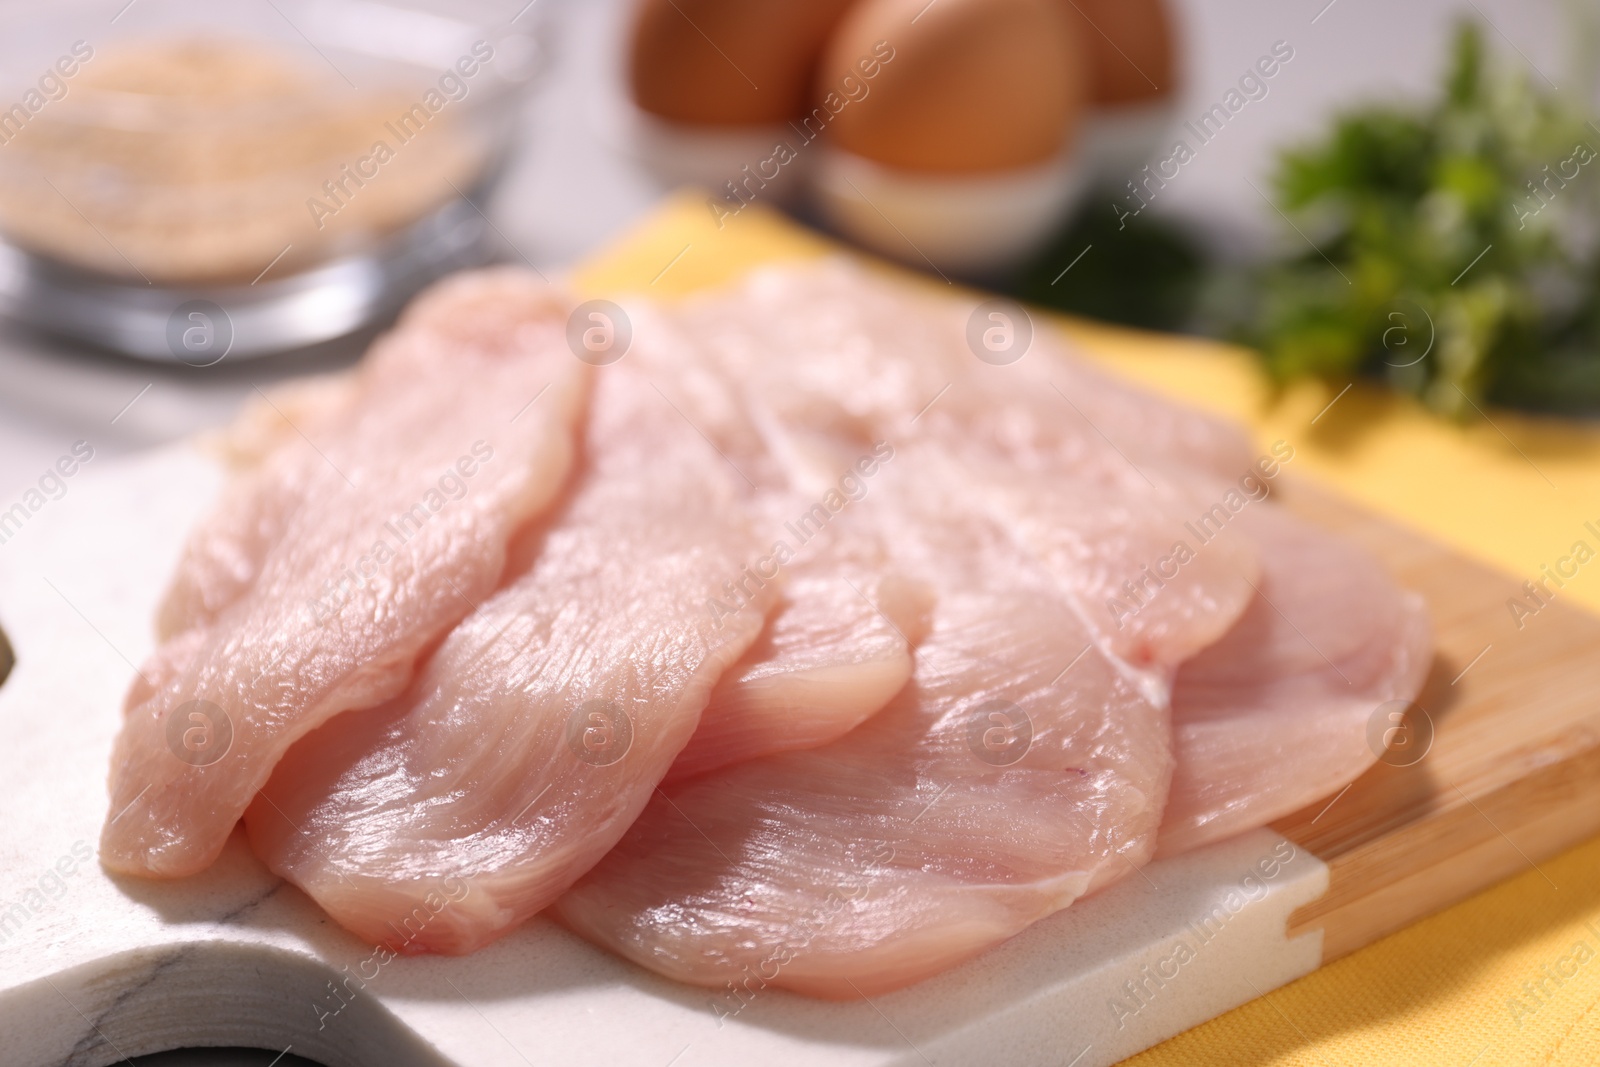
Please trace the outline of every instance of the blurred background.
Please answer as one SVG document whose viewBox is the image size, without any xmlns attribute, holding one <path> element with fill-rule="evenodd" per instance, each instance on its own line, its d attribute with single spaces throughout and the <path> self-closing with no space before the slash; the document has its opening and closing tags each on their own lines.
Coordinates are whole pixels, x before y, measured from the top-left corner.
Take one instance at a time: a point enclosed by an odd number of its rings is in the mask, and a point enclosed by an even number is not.
<svg viewBox="0 0 1600 1067">
<path fill-rule="evenodd" d="M 1463 282 L 1496 281 L 1477 306 L 1444 311 L 1471 352 L 1452 356 L 1464 392 L 1539 408 L 1592 404 L 1596 376 L 1586 328 L 1588 252 L 1516 247 L 1521 217 L 1561 189 L 1532 225 L 1547 240 L 1559 216 L 1586 213 L 1594 183 L 1568 143 L 1591 137 L 1593 6 L 1564 1 L 1176 0 L 1124 6 L 1135 17 L 1087 17 L 1097 4 L 1060 0 L 1077 40 L 1014 62 L 1006 34 L 1037 39 L 1036 4 L 934 0 L 890 60 L 868 80 L 848 50 L 881 39 L 864 1 L 764 41 L 729 4 L 578 0 L 442 5 L 248 0 L 220 6 L 116 0 L 106 3 L 6 4 L 0 104 L 22 105 L 28 121 L 0 121 L 0 232 L 13 246 L 0 264 L 0 499 L 11 497 L 73 440 L 89 438 L 104 457 L 149 447 L 225 420 L 253 389 L 294 374 L 348 364 L 406 291 L 433 270 L 487 255 L 558 271 L 639 221 L 678 179 L 747 175 L 734 161 L 768 164 L 771 121 L 715 113 L 741 78 L 730 47 L 774 80 L 827 63 L 847 106 L 813 147 L 791 126 L 800 157 L 761 197 L 905 262 L 1082 312 L 1146 325 L 1265 339 L 1282 374 L 1359 364 L 1422 396 L 1429 382 L 1384 367 L 1390 314 L 1440 317 L 1429 298 L 1485 244 L 1497 245 Z M 1489 169 L 1458 168 L 1459 204 L 1425 203 L 1441 149 L 1410 143 L 1395 114 L 1333 148 L 1335 115 L 1368 104 L 1427 117 L 1444 96 L 1462 20 L 1477 27 L 1496 100 L 1467 104 L 1465 141 L 1494 142 L 1497 124 L 1527 130 L 1529 109 L 1556 95 L 1575 113 L 1542 144 L 1454 146 L 1458 155 L 1487 157 Z M 1362 248 L 1348 209 L 1286 196 L 1283 153 L 1298 146 L 1328 149 L 1346 184 L 1409 226 L 1408 248 L 1437 247 L 1439 263 L 1408 263 L 1403 249 Z M 1540 343 L 1547 325 L 1521 303 L 1536 275 L 1560 309 L 1567 384 L 1544 395 L 1484 376 L 1481 366 Z M 384 161 L 367 159 L 372 127 L 393 122 L 471 52 L 473 41 L 490 42 L 496 56 L 445 86 L 434 127 Z M 1103 105 L 1055 56 L 1097 52 L 1124 100 Z M 184 302 L 243 292 L 222 325 L 174 314 Z M 363 262 L 356 280 L 303 277 L 339 257 Z M 260 48 L 172 50 L 219 37 Z M 692 123 L 696 91 L 709 100 L 710 126 Z M 1278 303 L 1265 311 L 1228 296 L 1228 288 Z M 803 53 L 776 63 L 760 50 L 793 44 Z M 1270 287 L 1247 272 L 1263 262 L 1280 268 Z M 444 235 L 412 232 L 441 212 Z M 776 2 L 766 24 L 798 17 Z M 874 94 L 849 101 L 848 76 Z M 375 174 L 358 188 L 342 166 Z M 985 139 L 943 137 L 953 125 Z M 841 26 L 860 41 L 829 44 Z M 1044 80 L 1027 107 L 1028 76 Z"/>
</svg>

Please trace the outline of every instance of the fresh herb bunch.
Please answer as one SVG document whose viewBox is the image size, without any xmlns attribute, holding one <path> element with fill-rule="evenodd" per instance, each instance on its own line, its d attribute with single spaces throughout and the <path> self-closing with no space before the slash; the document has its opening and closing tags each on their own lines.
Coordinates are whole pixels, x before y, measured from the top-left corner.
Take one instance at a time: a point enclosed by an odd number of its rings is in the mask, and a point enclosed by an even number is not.
<svg viewBox="0 0 1600 1067">
<path fill-rule="evenodd" d="M 1326 141 L 1284 153 L 1275 182 L 1280 206 L 1297 230 L 1302 252 L 1266 266 L 1251 288 L 1242 339 L 1260 350 L 1274 379 L 1377 373 L 1439 412 L 1462 416 L 1483 400 L 1549 410 L 1600 410 L 1600 155 L 1600 133 L 1573 103 L 1534 84 L 1527 72 L 1488 71 L 1479 30 L 1465 23 L 1458 30 L 1442 98 L 1428 107 L 1373 106 L 1341 116 Z"/>
</svg>

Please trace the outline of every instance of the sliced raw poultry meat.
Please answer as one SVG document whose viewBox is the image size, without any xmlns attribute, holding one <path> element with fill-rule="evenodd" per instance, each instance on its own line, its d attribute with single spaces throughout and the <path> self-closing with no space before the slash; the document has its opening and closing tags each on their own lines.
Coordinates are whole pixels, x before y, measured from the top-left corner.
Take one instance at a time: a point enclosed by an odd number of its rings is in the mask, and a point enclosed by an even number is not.
<svg viewBox="0 0 1600 1067">
<path fill-rule="evenodd" d="M 479 382 L 444 381 L 459 350 L 477 352 L 472 364 L 501 352 L 539 352 L 536 366 L 517 359 L 504 364 L 501 371 L 509 381 L 560 388 L 555 416 L 562 427 L 563 451 L 549 458 L 570 464 L 570 446 L 581 411 L 583 373 L 560 364 L 560 350 L 550 346 L 552 332 L 565 314 L 566 299 L 528 273 L 511 269 L 466 273 L 427 290 L 408 306 L 396 331 L 379 339 L 368 359 L 357 369 L 258 393 L 225 431 L 208 442 L 242 473 L 225 488 L 222 499 L 188 538 L 156 620 L 160 640 L 208 621 L 250 587 L 296 510 L 318 506 L 307 495 L 305 468 L 326 438 L 349 438 L 347 423 L 365 421 L 383 433 L 382 420 L 397 421 L 424 403 L 438 404 L 446 397 L 476 399 L 500 383 L 494 378 Z M 404 394 L 408 374 L 416 385 L 427 382 L 444 393 L 429 400 Z M 534 436 L 551 431 L 551 413 L 547 412 L 526 431 Z M 325 458 L 318 474 L 341 476 Z M 367 369 L 382 354 L 388 370 Z M 265 462 L 281 452 L 272 471 L 262 471 Z M 472 373 L 472 365 L 460 365 L 454 374 Z"/>
<path fill-rule="evenodd" d="M 1062 356 L 1053 337 L 1041 333 L 1033 363 L 994 367 L 976 359 L 963 333 L 965 306 L 876 280 L 845 260 L 815 266 L 771 268 L 736 291 L 701 299 L 667 321 L 652 321 L 657 332 L 675 336 L 679 362 L 704 374 L 707 354 L 725 379 L 739 383 L 739 408 L 726 414 L 718 445 L 752 469 L 780 468 L 776 477 L 814 500 L 850 465 L 852 441 L 859 451 L 884 438 L 934 437 L 964 451 L 974 464 L 1062 473 L 1106 485 L 1096 505 L 1082 498 L 1068 501 L 1033 484 L 1020 492 L 1019 521 L 1031 529 L 1045 523 L 1037 502 L 1076 512 L 1067 528 L 1083 528 L 1082 517 L 1095 512 L 1101 526 L 1070 545 L 1057 544 L 1058 562 L 1088 582 L 1097 556 L 1116 559 L 1117 549 L 1102 539 L 1135 535 L 1144 539 L 1137 552 L 1123 544 L 1127 558 L 1142 556 L 1152 565 L 1168 554 L 1182 527 L 1178 509 L 1203 510 L 1198 497 L 1165 486 L 1171 522 L 1151 523 L 1130 515 L 1130 503 L 1152 486 L 1128 454 L 1153 467 L 1212 482 L 1219 471 L 1233 477 L 1248 466 L 1248 445 L 1236 428 L 1117 384 Z M 769 686 L 789 678 L 802 639 L 822 652 L 844 646 L 799 628 L 810 623 L 799 607 L 782 611 L 772 625 L 776 645 L 764 639 L 718 689 L 695 740 L 672 772 L 675 780 L 737 758 L 820 743 L 839 735 L 872 710 L 863 702 L 847 708 L 817 692 L 803 715 L 793 700 L 775 699 L 765 716 L 745 696 L 778 696 Z M 1187 630 L 1196 648 L 1215 639 L 1233 616 L 1209 601 L 1206 582 L 1191 582 L 1192 604 L 1167 596 L 1146 617 L 1110 636 L 1138 659 L 1137 641 L 1160 640 L 1160 619 L 1174 612 L 1209 617 L 1217 629 Z M 1254 575 L 1253 551 L 1214 549 L 1203 568 Z M 822 581 L 804 586 L 836 599 L 835 618 L 853 613 L 872 626 L 848 595 Z M 1100 570 L 1099 579 L 1160 587 L 1160 578 Z M 865 672 L 864 657 L 844 653 L 838 666 Z M 1106 593 L 1122 594 L 1119 588 L 1084 590 L 1098 611 Z M 1103 424 L 1129 439 L 1125 451 L 1100 431 Z M 711 747 L 725 737 L 742 746 L 719 755 Z M 834 697 L 867 695 L 855 685 L 834 689 Z M 805 664 L 820 666 L 823 660 L 813 653 Z"/>
<path fill-rule="evenodd" d="M 190 533 L 156 616 L 157 640 L 164 642 L 187 630 L 207 624 L 249 589 L 302 501 L 307 488 L 297 466 L 306 462 L 316 442 L 338 432 L 337 421 L 353 401 L 362 376 L 356 373 L 339 383 L 324 381 L 307 394 L 326 398 L 317 407 L 293 403 L 290 397 L 257 394 L 218 441 L 236 471 L 206 518 Z M 282 453 L 273 471 L 260 469 L 274 453 Z M 243 452 L 232 444 L 237 438 L 243 445 Z"/>
<path fill-rule="evenodd" d="M 136 681 L 112 760 L 110 813 L 99 853 L 109 870 L 152 876 L 182 876 L 206 868 L 289 744 L 336 714 L 381 703 L 406 686 L 418 655 L 494 589 L 503 569 L 509 537 L 555 499 L 571 466 L 576 428 L 586 397 L 589 368 L 573 357 L 564 340 L 568 305 L 558 293 L 521 271 L 461 275 L 421 298 L 396 329 L 375 344 L 337 417 L 315 418 L 300 441 L 276 448 L 193 534 L 161 618 L 166 644 L 156 652 L 147 678 Z"/>
<path fill-rule="evenodd" d="M 1414 686 L 1427 635 L 1419 612 L 1358 554 L 1344 557 L 1258 501 L 1202 546 L 1179 553 L 1190 521 L 1253 466 L 1248 440 L 1233 427 L 1110 381 L 1079 364 L 1041 323 L 1020 361 L 983 355 L 973 339 L 994 310 L 830 262 L 760 272 L 736 289 L 669 310 L 630 306 L 635 342 L 624 362 L 600 369 L 582 465 L 559 506 L 495 552 L 481 585 L 456 589 L 476 607 L 400 657 L 383 647 L 338 661 L 351 674 L 333 678 L 253 614 L 286 584 L 275 554 L 313 515 L 341 507 L 278 425 L 258 433 L 259 474 L 229 499 L 230 517 L 196 538 L 162 620 L 168 639 L 135 689 L 127 749 L 135 759 L 161 739 L 150 722 L 225 653 L 247 660 L 262 642 L 291 662 L 245 706 L 283 710 L 246 720 L 247 774 L 275 768 L 245 817 L 256 853 L 360 936 L 405 951 L 471 952 L 550 904 L 571 929 L 653 970 L 688 982 L 852 998 L 901 987 L 953 966 L 1132 871 L 1158 851 L 1253 826 L 1357 774 L 1351 696 L 1332 697 L 1332 676 L 1360 692 L 1362 749 L 1373 699 Z M 135 763 L 116 783 L 147 838 L 171 811 L 195 820 L 171 798 L 187 780 Z M 360 387 L 307 408 L 300 428 L 321 445 L 371 406 Z M 234 792 L 202 794 L 204 830 L 226 832 Z M 432 547 L 447 571 L 482 550 L 466 538 Z M 508 330 L 502 318 L 440 317 L 469 323 L 486 340 Z M 152 814 L 133 789 L 153 780 L 166 807 Z M 361 635 L 378 604 L 341 625 Z M 172 852 L 194 851 L 181 819 Z"/>
<path fill-rule="evenodd" d="M 884 571 L 888 559 L 880 560 L 877 568 L 834 558 L 831 551 L 818 559 L 793 565 L 783 586 L 783 601 L 759 639 L 716 687 L 691 742 L 675 761 L 666 781 L 672 782 L 754 756 L 817 747 L 842 736 L 886 705 L 911 677 L 913 648 L 926 632 L 933 593 L 925 584 Z"/>
<path fill-rule="evenodd" d="M 272 869 L 302 887 L 348 930 L 403 951 L 469 952 L 502 935 L 550 903 L 623 835 L 692 734 L 716 682 L 758 636 L 776 596 L 771 583 L 739 611 L 722 618 L 710 606 L 762 547 L 750 518 L 753 490 L 630 361 L 599 370 L 583 464 L 572 495 L 541 535 L 531 570 L 496 593 L 449 635 L 401 697 L 382 707 L 337 718 L 290 750 L 246 817 L 253 848 Z"/>
<path fill-rule="evenodd" d="M 201 447 L 225 461 L 235 472 L 253 469 L 284 444 L 301 441 L 300 434 L 339 416 L 355 395 L 360 376 L 356 369 L 294 379 L 275 385 L 251 398 L 229 424 L 200 438 Z"/>
<path fill-rule="evenodd" d="M 235 473 L 203 524 L 189 538 L 156 617 L 157 639 L 165 642 L 188 629 L 208 622 L 249 587 L 273 543 L 278 540 L 297 502 L 300 487 L 279 477 L 252 476 L 274 452 L 324 438 L 349 408 L 363 382 L 360 373 L 348 371 L 287 385 L 253 397 L 228 427 L 202 440 L 208 451 L 223 458 Z"/>
<path fill-rule="evenodd" d="M 742 762 L 662 789 L 620 843 L 556 905 L 559 917 L 578 933 L 653 970 L 697 985 L 741 984 L 748 978 L 814 995 L 847 998 L 901 987 L 961 962 L 1132 870 L 1152 853 L 1171 766 L 1164 682 L 1176 663 L 1154 662 L 1144 669 L 1111 656 L 1062 566 L 993 511 L 983 484 L 996 470 L 962 477 L 963 466 L 932 443 L 899 449 L 895 475 L 863 502 L 900 534 L 895 543 L 898 566 L 936 589 L 932 629 L 918 650 L 914 679 L 883 711 L 831 745 Z M 1250 591 L 1242 576 L 1222 601 L 1242 610 Z M 1055 489 L 1070 500 L 1079 486 L 1061 481 Z M 1174 640 L 1153 650 L 1198 643 Z"/>
<path fill-rule="evenodd" d="M 1084 601 L 1097 614 L 1116 603 L 1115 625 L 1104 637 L 1114 655 L 1138 664 L 1155 658 L 1175 663 L 1219 639 L 1238 609 L 1215 602 L 1230 573 L 1255 582 L 1257 572 L 1241 530 L 1231 528 L 1199 549 L 1180 520 L 1161 527 L 1139 522 L 1136 476 L 1156 481 L 1167 505 L 1185 518 L 1198 517 L 1252 466 L 1250 449 L 1237 428 L 1117 384 L 1064 357 L 1042 331 L 1032 341 L 1037 351 L 1010 365 L 992 366 L 975 359 L 956 304 L 873 282 L 851 265 L 775 269 L 753 276 L 734 302 L 719 296 L 701 302 L 684 317 L 707 349 L 747 385 L 748 403 L 774 421 L 835 432 L 938 435 L 970 465 L 999 462 L 1020 470 L 1096 483 L 1069 496 L 1058 483 L 1023 490 L 1021 500 L 993 500 L 1003 479 L 980 479 L 997 508 L 1010 516 L 1019 536 L 1056 538 L 1045 553 L 1057 568 L 1097 587 L 1084 590 Z M 1338 650 L 1334 636 L 1370 638 L 1352 663 L 1331 667 L 1265 602 L 1252 608 L 1250 625 L 1179 677 L 1192 678 L 1174 709 L 1179 717 L 1179 777 L 1171 839 L 1180 848 L 1260 824 L 1338 788 L 1374 758 L 1365 736 L 1365 719 L 1384 701 L 1414 696 L 1429 659 L 1429 635 L 1420 605 L 1397 589 L 1369 558 L 1329 538 L 1307 533 L 1338 556 L 1317 573 L 1324 586 L 1303 593 L 1326 637 L 1312 639 Z M 1254 686 L 1228 692 L 1209 682 L 1213 662 L 1240 654 L 1251 642 L 1257 655 L 1247 670 Z M 1290 744 L 1304 731 L 1306 763 L 1285 762 L 1283 775 L 1249 762 L 1253 753 Z M 1180 569 L 1189 576 L 1199 567 L 1223 581 L 1194 580 L 1170 589 L 1157 562 L 1171 571 L 1174 546 L 1180 539 L 1196 550 Z M 1369 592 L 1379 626 L 1363 628 L 1360 613 L 1317 613 L 1316 603 L 1349 603 L 1354 589 Z M 1281 701 L 1294 697 L 1320 709 L 1321 715 L 1283 716 Z M 1244 530 L 1274 525 L 1275 509 L 1257 504 Z M 1063 519 L 1063 513 L 1089 511 L 1104 521 L 1099 529 Z M 1275 730 L 1258 716 L 1265 708 L 1280 711 Z M 1264 746 L 1252 745 L 1243 731 L 1261 726 Z M 1181 822 L 1195 817 L 1210 827 L 1201 833 Z M 1063 531 L 1084 529 L 1084 537 L 1063 542 Z M 1330 595 L 1348 567 L 1351 583 Z M 1195 760 L 1181 754 L 1205 738 Z M 1268 631 L 1276 638 L 1269 653 L 1260 642 Z M 1142 560 L 1130 574 L 1118 559 Z M 1191 702 L 1198 722 L 1184 727 Z M 1206 808 L 1208 799 L 1236 814 Z M 1268 540 L 1272 552 L 1294 549 Z"/>
<path fill-rule="evenodd" d="M 1378 755 L 1369 737 L 1370 720 L 1385 702 L 1412 700 L 1420 690 L 1432 661 L 1432 633 L 1422 599 L 1399 588 L 1367 553 L 1300 520 L 1275 505 L 1263 504 L 1244 510 L 1233 521 L 1260 546 L 1264 569 L 1254 601 L 1227 634 L 1180 667 L 1173 692 L 1173 722 L 1178 765 L 1158 841 L 1161 855 L 1171 855 L 1259 826 L 1336 792 L 1372 765 Z"/>
<path fill-rule="evenodd" d="M 757 271 L 737 288 L 691 301 L 679 314 L 683 329 L 734 380 L 744 383 L 745 407 L 760 420 L 844 440 L 901 442 L 911 436 L 931 437 L 990 451 L 1021 470 L 1064 470 L 1081 479 L 1112 461 L 1118 467 L 1187 468 L 1234 480 L 1255 460 L 1248 437 L 1235 425 L 1112 380 L 1070 355 L 1061 337 L 1042 322 L 1012 324 L 1032 337 L 1023 355 L 999 366 L 978 358 L 972 323 L 989 324 L 976 298 L 953 299 L 941 288 L 897 283 L 843 259 L 800 265 L 780 265 Z M 795 432 L 792 454 L 804 458 L 809 439 Z"/>
<path fill-rule="evenodd" d="M 1255 544 L 1226 526 L 1202 548 L 1195 548 L 1185 520 L 1203 511 L 1212 479 L 1200 479 L 1192 489 L 1163 484 L 1073 484 L 1020 475 L 967 460 L 964 465 L 981 473 L 975 490 L 991 514 L 1002 518 L 1021 547 L 1035 555 L 1062 588 L 1070 591 L 1109 654 L 1138 668 L 1152 668 L 1148 684 L 1169 681 L 1172 669 L 1225 635 L 1251 600 L 1261 565 Z"/>
<path fill-rule="evenodd" d="M 1033 481 L 996 468 L 977 481 L 976 495 L 1065 589 L 1108 653 L 1135 667 L 1178 663 L 1219 639 L 1252 596 L 1259 565 L 1253 543 L 1226 530 L 1184 565 L 1181 581 L 1163 578 L 1151 568 L 1172 557 L 1173 544 L 1182 537 L 1184 516 L 1202 511 L 1201 495 L 1174 489 L 1132 495 L 1084 483 L 1058 494 L 1041 493 Z M 783 605 L 761 638 L 718 686 L 689 747 L 680 756 L 667 780 L 672 783 L 741 759 L 818 746 L 847 733 L 888 701 L 912 673 L 911 653 L 924 632 L 933 589 L 891 573 L 881 580 L 878 596 L 869 600 L 862 590 L 872 585 L 871 569 L 841 572 L 830 554 L 791 568 Z M 1168 670 L 1141 674 L 1142 682 L 1163 702 Z M 886 559 L 876 565 L 879 573 L 893 565 Z"/>
</svg>

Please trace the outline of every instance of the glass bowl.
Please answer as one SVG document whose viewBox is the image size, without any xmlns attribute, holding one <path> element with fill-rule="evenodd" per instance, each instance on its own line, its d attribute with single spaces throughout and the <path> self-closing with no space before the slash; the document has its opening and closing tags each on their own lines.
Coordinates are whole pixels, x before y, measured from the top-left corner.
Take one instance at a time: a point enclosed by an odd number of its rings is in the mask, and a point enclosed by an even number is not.
<svg viewBox="0 0 1600 1067">
<path fill-rule="evenodd" d="M 412 292 L 440 274 L 490 258 L 492 229 L 473 201 L 490 194 L 517 139 L 523 102 L 545 58 L 541 26 L 531 3 L 519 13 L 474 0 L 269 0 L 268 4 L 226 5 L 183 0 L 70 2 L 10 15 L 0 62 L 0 310 L 33 325 L 140 357 L 198 364 L 294 348 L 343 336 L 393 312 Z"/>
</svg>

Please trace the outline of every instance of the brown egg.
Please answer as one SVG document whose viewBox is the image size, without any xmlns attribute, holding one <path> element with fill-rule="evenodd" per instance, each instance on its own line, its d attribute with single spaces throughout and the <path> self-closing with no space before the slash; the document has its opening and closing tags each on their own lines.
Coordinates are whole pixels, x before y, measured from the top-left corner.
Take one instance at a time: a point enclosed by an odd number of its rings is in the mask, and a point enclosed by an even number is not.
<svg viewBox="0 0 1600 1067">
<path fill-rule="evenodd" d="M 783 122 L 807 111 L 817 61 L 830 34 L 852 0 L 642 0 L 637 7 L 632 33 L 629 72 L 633 98 L 642 109 L 664 118 L 690 124 L 737 125 Z"/>
<path fill-rule="evenodd" d="M 1176 70 L 1173 25 L 1163 0 L 1060 0 L 1077 24 L 1086 51 L 1089 70 L 1089 99 L 1093 104 L 1109 105 L 1138 102 L 1169 96 L 1175 90 Z"/>
<path fill-rule="evenodd" d="M 1076 28 L 1060 0 L 885 0 L 862 0 L 842 21 L 824 56 L 815 93 L 823 112 L 811 111 L 809 125 L 831 115 L 828 125 L 836 145 L 865 158 L 894 167 L 931 172 L 966 173 L 1001 171 L 1042 163 L 1055 156 L 1071 136 L 1086 95 L 1085 63 Z"/>
</svg>

